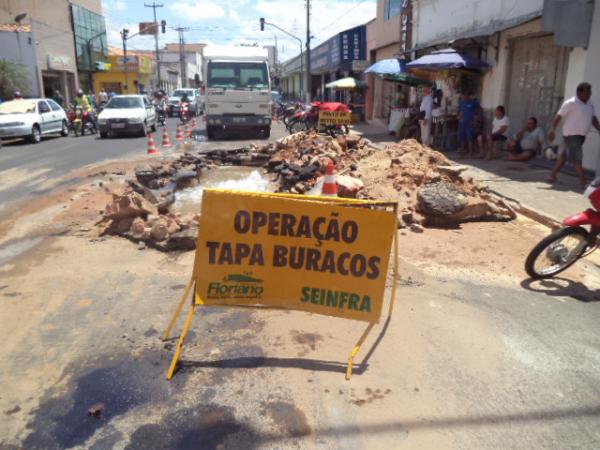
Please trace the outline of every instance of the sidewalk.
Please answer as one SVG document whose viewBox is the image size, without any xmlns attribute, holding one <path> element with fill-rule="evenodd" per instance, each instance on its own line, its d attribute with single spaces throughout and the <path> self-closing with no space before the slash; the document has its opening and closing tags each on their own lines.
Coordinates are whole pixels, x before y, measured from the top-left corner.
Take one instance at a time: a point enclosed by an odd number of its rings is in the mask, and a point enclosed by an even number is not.
<svg viewBox="0 0 600 450">
<path fill-rule="evenodd" d="M 551 184 L 545 182 L 549 173 L 549 169 L 530 163 L 512 162 L 501 160 L 490 161 L 478 159 L 461 159 L 457 153 L 445 153 L 448 158 L 453 160 L 458 164 L 470 167 L 464 174 L 471 177 L 494 192 L 502 196 L 518 202 L 524 210 L 528 210 L 540 214 L 536 219 L 548 225 L 559 223 L 566 217 L 591 207 L 588 200 L 582 195 L 583 191 L 576 177 L 565 173 L 559 173 L 557 183 Z M 394 136 L 390 136 L 382 125 L 369 124 L 354 125 L 354 130 L 376 144 L 385 145 L 395 140 Z"/>
</svg>

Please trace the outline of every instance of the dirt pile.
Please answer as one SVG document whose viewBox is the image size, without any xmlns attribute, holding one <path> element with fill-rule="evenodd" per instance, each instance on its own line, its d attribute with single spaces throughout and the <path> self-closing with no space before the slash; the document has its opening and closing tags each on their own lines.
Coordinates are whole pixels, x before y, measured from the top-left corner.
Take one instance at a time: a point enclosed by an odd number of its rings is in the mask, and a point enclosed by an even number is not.
<svg viewBox="0 0 600 450">
<path fill-rule="evenodd" d="M 112 201 L 105 207 L 101 224 L 104 228 L 103 234 L 112 234 L 122 236 L 134 241 L 165 251 L 194 249 L 197 235 L 199 216 L 181 214 L 170 212 L 169 207 L 175 201 L 174 190 L 194 185 L 197 181 L 200 167 L 191 164 L 183 157 L 172 163 L 158 164 L 135 169 L 136 180 L 128 179 L 125 185 L 113 192 Z"/>
<path fill-rule="evenodd" d="M 369 141 L 355 134 L 332 137 L 309 131 L 296 133 L 279 140 L 276 145 L 267 164 L 267 171 L 277 174 L 276 180 L 280 185 L 279 191 L 300 194 L 308 192 L 319 182 L 319 178 L 324 175 L 327 164 L 330 160 L 334 162 L 338 175 L 339 195 L 346 197 L 356 197 L 362 187 L 362 183 L 358 176 L 357 170 L 359 161 L 376 150 Z"/>
<path fill-rule="evenodd" d="M 414 140 L 404 140 L 399 143 L 388 145 L 381 151 L 374 152 L 361 160 L 359 174 L 365 185 L 363 193 L 368 198 L 398 202 L 400 211 L 399 218 L 401 225 L 409 226 L 414 225 L 449 226 L 468 221 L 506 221 L 516 218 L 514 211 L 500 199 L 492 195 L 470 178 L 464 178 L 461 174 L 467 167 L 456 165 L 441 153 L 423 145 Z"/>
</svg>

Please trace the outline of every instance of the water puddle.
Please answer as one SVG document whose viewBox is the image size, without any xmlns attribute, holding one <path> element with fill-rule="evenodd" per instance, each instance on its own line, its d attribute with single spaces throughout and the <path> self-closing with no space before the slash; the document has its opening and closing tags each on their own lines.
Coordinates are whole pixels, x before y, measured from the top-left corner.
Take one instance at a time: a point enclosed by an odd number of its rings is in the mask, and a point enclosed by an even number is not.
<svg viewBox="0 0 600 450">
<path fill-rule="evenodd" d="M 199 184 L 191 188 L 182 190 L 176 194 L 176 200 L 173 206 L 174 210 L 183 214 L 200 212 L 202 193 L 205 188 L 217 188 L 235 190 L 241 190 L 255 192 L 268 192 L 273 190 L 273 186 L 271 182 L 262 175 L 260 170 L 252 167 L 236 166 L 226 166 L 214 169 L 202 174 Z"/>
</svg>

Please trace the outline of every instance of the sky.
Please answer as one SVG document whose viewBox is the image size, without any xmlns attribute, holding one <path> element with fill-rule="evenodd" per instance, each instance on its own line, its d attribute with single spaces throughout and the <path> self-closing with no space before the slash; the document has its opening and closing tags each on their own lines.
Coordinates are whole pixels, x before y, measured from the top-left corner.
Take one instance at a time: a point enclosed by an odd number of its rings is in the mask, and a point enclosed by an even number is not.
<svg viewBox="0 0 600 450">
<path fill-rule="evenodd" d="M 264 17 L 266 21 L 274 24 L 305 41 L 306 35 L 306 17 L 305 0 L 155 0 L 157 4 L 163 4 L 163 8 L 157 8 L 157 21 L 166 20 L 167 24 L 166 34 L 159 34 L 159 44 L 161 48 L 167 43 L 178 43 L 178 33 L 172 29 L 179 26 L 192 28 L 184 34 L 186 43 L 201 42 L 209 44 L 230 45 L 249 44 L 274 45 L 277 40 L 279 63 L 299 54 L 299 43 L 278 30 L 267 25 L 264 31 L 260 31 L 259 18 Z M 314 37 L 311 42 L 311 49 L 339 32 L 367 22 L 374 18 L 376 13 L 376 0 L 311 0 L 311 33 Z M 144 7 L 144 3 L 151 4 L 153 0 L 101 0 L 106 21 L 109 44 L 121 47 L 120 29 L 128 28 L 131 35 L 139 30 L 138 23 L 153 20 L 153 9 Z M 134 36 L 128 42 L 128 49 L 135 50 L 154 49 L 154 36 Z"/>
</svg>

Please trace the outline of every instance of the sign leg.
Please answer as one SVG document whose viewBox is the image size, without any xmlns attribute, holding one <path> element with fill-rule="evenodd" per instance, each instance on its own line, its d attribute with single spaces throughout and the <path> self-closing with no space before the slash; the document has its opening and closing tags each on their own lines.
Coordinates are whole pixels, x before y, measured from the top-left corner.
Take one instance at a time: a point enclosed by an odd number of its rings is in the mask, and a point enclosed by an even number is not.
<svg viewBox="0 0 600 450">
<path fill-rule="evenodd" d="M 163 334 L 162 339 L 164 341 L 168 339 L 171 331 L 184 306 L 185 300 L 189 294 L 191 288 L 193 284 L 193 276 L 188 283 L 181 298 L 177 307 L 168 325 Z"/>
<path fill-rule="evenodd" d="M 179 338 L 176 349 L 167 374 L 167 380 L 171 379 L 173 375 L 180 357 L 184 341 L 185 338 L 189 330 L 195 311 L 195 304 L 196 303 L 192 302 L 189 309 L 182 332 Z"/>
<path fill-rule="evenodd" d="M 368 326 L 356 344 L 351 353 L 348 359 L 348 362 L 346 374 L 346 380 L 350 379 L 352 375 L 353 359 L 359 351 L 364 341 L 375 324 L 376 323 L 372 322 Z"/>
<path fill-rule="evenodd" d="M 393 281 L 390 302 L 388 313 L 388 317 L 391 317 L 393 311 L 394 305 L 396 298 L 398 271 L 398 223 L 397 212 L 398 206 L 399 205 L 395 204 L 394 209 L 394 215 L 395 219 L 394 224 L 394 237 L 393 241 L 394 245 L 393 254 Z"/>
</svg>

